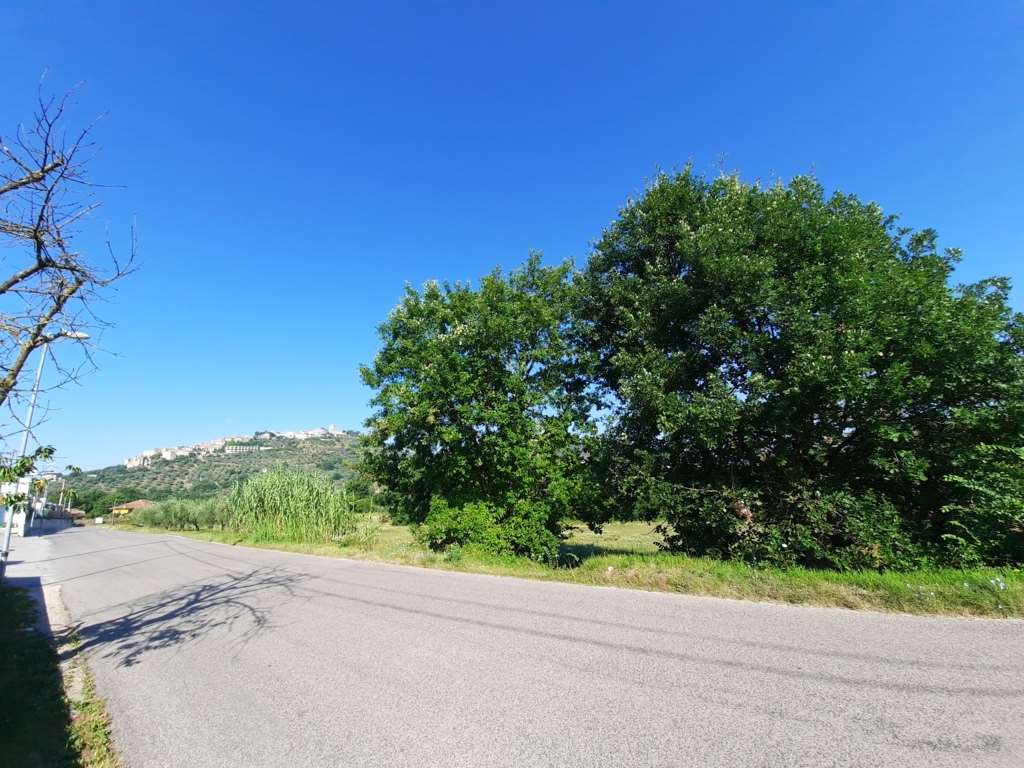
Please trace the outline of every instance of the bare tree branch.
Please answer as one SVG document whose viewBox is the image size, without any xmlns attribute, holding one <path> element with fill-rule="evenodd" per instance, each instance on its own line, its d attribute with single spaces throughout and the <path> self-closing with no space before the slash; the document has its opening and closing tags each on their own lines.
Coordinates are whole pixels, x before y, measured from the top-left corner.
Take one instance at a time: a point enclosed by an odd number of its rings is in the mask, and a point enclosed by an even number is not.
<svg viewBox="0 0 1024 768">
<path fill-rule="evenodd" d="M 119 260 L 107 237 L 106 253 L 92 254 L 73 247 L 79 229 L 101 205 L 91 197 L 97 185 L 88 180 L 88 156 L 91 152 L 93 124 L 70 133 L 65 125 L 69 94 L 61 98 L 47 97 L 40 92 L 32 122 L 19 127 L 9 143 L 0 136 L 0 406 L 10 406 L 21 391 L 19 385 L 33 351 L 65 338 L 79 345 L 81 362 L 68 366 L 58 364 L 59 386 L 75 381 L 96 365 L 84 336 L 108 325 L 95 315 L 92 305 L 103 300 L 106 289 L 135 270 L 136 237 L 133 226 L 127 256 Z"/>
</svg>

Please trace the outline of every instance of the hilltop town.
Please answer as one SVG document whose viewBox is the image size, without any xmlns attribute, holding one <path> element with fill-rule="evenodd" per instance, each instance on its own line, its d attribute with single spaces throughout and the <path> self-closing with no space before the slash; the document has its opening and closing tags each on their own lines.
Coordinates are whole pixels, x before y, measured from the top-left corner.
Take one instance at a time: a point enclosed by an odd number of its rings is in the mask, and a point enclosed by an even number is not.
<svg viewBox="0 0 1024 768">
<path fill-rule="evenodd" d="M 307 440 L 316 438 L 337 437 L 345 435 L 355 436 L 359 433 L 349 430 L 339 430 L 333 423 L 326 427 L 319 427 L 307 430 L 277 432 L 266 430 L 245 434 L 221 437 L 188 445 L 148 449 L 136 455 L 125 458 L 122 465 L 127 469 L 147 468 L 154 460 L 172 460 L 185 457 L 200 457 L 218 453 L 227 454 L 253 453 L 274 449 L 274 440 Z"/>
</svg>

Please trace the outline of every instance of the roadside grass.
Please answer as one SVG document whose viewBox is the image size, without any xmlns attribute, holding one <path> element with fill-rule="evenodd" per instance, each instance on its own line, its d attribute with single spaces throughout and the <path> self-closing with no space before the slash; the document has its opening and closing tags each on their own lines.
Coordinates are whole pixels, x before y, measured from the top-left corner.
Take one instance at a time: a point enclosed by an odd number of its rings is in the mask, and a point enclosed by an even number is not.
<svg viewBox="0 0 1024 768">
<path fill-rule="evenodd" d="M 659 552 L 658 542 L 662 539 L 656 530 L 656 523 L 633 521 L 609 523 L 604 526 L 601 533 L 594 533 L 582 523 L 571 523 L 567 530 L 568 536 L 562 547 L 562 559 L 570 561 L 574 557 L 583 560 L 600 555 L 623 554 L 654 554 Z"/>
<path fill-rule="evenodd" d="M 65 693 L 58 652 L 48 638 L 35 629 L 36 603 L 22 590 L 0 585 L 0 690 L 3 694 L 4 705 L 0 714 L 0 765 L 28 768 L 116 768 L 118 763 L 110 744 L 108 719 L 102 701 L 97 698 L 87 671 L 81 668 L 84 676 L 81 695 L 71 707 Z"/>
<path fill-rule="evenodd" d="M 178 532 L 195 539 L 310 554 L 369 560 L 433 568 L 574 583 L 682 593 L 705 596 L 928 615 L 996 617 L 1024 617 L 1024 572 L 1018 569 L 924 569 L 907 572 L 850 571 L 843 572 L 794 568 L 754 567 L 740 563 L 661 552 L 657 547 L 658 536 L 652 523 L 608 523 L 600 535 L 574 525 L 564 545 L 559 566 L 552 566 L 527 559 L 456 548 L 443 553 L 429 551 L 417 542 L 409 528 L 375 520 L 364 524 L 368 530 L 335 544 L 286 541 L 254 541 L 235 532 L 210 530 Z M 127 529 L 167 534 L 165 529 L 142 529 L 128 525 Z"/>
<path fill-rule="evenodd" d="M 82 684 L 80 695 L 74 706 L 75 712 L 71 729 L 73 746 L 80 756 L 79 763 L 83 768 L 118 768 L 121 764 L 111 742 L 110 727 L 110 719 L 102 699 L 98 695 L 91 675 L 82 663 L 79 672 Z M 77 643 L 76 637 L 72 642 Z"/>
</svg>

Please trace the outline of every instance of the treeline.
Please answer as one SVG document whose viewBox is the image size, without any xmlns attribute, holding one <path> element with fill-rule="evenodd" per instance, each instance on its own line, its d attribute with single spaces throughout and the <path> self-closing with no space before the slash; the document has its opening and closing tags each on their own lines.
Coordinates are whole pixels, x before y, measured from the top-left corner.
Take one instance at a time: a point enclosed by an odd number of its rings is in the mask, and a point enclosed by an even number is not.
<svg viewBox="0 0 1024 768">
<path fill-rule="evenodd" d="M 596 528 L 612 518 L 661 520 L 666 548 L 751 562 L 838 568 L 908 568 L 923 565 L 1021 564 L 1024 557 L 1024 322 L 1008 305 L 1009 283 L 1001 277 L 955 288 L 949 283 L 959 252 L 938 250 L 934 231 L 905 229 L 878 207 L 848 195 L 828 195 L 812 177 L 765 187 L 728 176 L 710 180 L 688 171 L 661 176 L 604 231 L 584 267 L 543 266 L 537 254 L 508 275 L 496 269 L 477 285 L 431 283 L 407 293 L 380 327 L 381 349 L 361 374 L 374 393 L 363 462 L 395 519 L 417 524 L 421 537 L 437 549 L 457 544 L 551 560 L 565 521 L 578 518 Z"/>
</svg>

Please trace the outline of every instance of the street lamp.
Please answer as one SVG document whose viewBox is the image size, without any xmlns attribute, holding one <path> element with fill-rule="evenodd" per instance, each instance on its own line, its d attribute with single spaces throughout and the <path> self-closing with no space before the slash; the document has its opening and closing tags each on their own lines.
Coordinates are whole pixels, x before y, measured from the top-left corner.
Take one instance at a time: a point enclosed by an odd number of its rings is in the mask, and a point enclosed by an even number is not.
<svg viewBox="0 0 1024 768">
<path fill-rule="evenodd" d="M 24 431 L 20 455 L 21 459 L 26 456 L 42 373 L 50 342 L 44 344 L 37 369 Z M 6 525 L 4 533 L 3 548 L 0 552 L 0 579 L 4 578 L 10 550 L 10 546 L 13 524 L 13 509 L 8 505 Z M 60 337 L 83 341 L 90 338 L 87 333 L 70 331 L 61 331 Z"/>
</svg>

